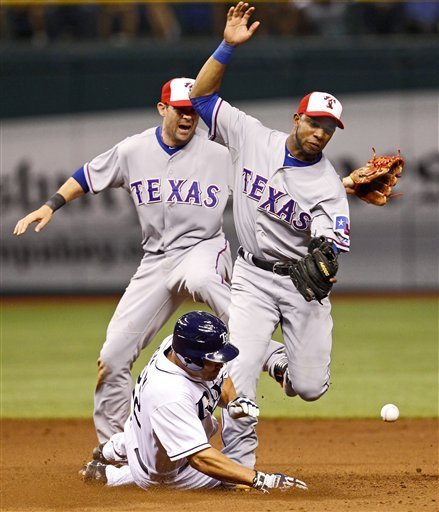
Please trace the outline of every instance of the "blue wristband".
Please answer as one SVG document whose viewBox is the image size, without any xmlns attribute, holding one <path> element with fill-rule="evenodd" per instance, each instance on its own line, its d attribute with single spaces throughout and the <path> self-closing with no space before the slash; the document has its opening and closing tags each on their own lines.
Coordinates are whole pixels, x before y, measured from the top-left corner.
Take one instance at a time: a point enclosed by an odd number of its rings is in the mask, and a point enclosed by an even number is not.
<svg viewBox="0 0 439 512">
<path fill-rule="evenodd" d="M 235 48 L 235 46 L 233 46 L 227 43 L 223 40 L 221 43 L 212 55 L 217 61 L 224 65 L 227 65 L 230 60 L 231 57 Z"/>
</svg>

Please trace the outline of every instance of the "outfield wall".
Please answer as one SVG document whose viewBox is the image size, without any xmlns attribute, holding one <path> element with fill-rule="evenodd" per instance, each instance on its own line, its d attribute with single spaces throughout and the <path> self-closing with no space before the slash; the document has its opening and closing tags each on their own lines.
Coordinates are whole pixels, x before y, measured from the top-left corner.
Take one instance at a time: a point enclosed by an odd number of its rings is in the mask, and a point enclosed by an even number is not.
<svg viewBox="0 0 439 512">
<path fill-rule="evenodd" d="M 136 44 L 119 47 L 109 44 L 90 44 L 54 43 L 44 47 L 15 44 L 0 45 L 0 79 L 3 99 L 0 103 L 0 118 L 6 118 L 86 112 L 99 112 L 132 108 L 153 107 L 158 99 L 162 85 L 173 76 L 195 77 L 207 57 L 218 45 L 219 37 L 175 42 L 143 41 Z M 338 93 L 433 89 L 439 87 L 437 64 L 439 57 L 439 45 L 437 37 L 418 34 L 388 37 L 335 36 L 323 37 L 265 37 L 258 33 L 250 44 L 244 45 L 234 54 L 230 72 L 223 78 L 222 91 L 226 97 L 236 101 L 298 96 L 313 90 L 325 90 Z"/>
<path fill-rule="evenodd" d="M 154 109 L 2 120 L 1 193 L 1 282 L 2 293 L 87 292 L 118 292 L 123 290 L 140 261 L 140 228 L 130 197 L 122 190 L 108 190 L 95 197 L 86 196 L 57 212 L 50 226 L 39 235 L 31 232 L 18 239 L 11 235 L 15 222 L 47 199 L 67 177 L 85 162 L 127 136 L 159 123 L 159 118 Z M 372 290 L 404 291 L 439 290 L 439 207 L 438 92 L 433 90 L 424 91 L 341 95 L 344 106 L 345 131 L 338 131 L 328 147 L 327 153 L 342 176 L 371 157 L 372 145 L 380 153 L 395 152 L 399 147 L 406 160 L 406 167 L 398 188 L 404 195 L 382 208 L 373 207 L 351 197 L 352 253 L 342 258 L 338 289 L 343 291 Z M 267 125 L 285 131 L 290 131 L 292 114 L 299 98 L 266 101 L 240 102 L 234 103 Z M 238 245 L 234 231 L 230 207 L 225 214 L 225 228 L 235 252 Z"/>
</svg>

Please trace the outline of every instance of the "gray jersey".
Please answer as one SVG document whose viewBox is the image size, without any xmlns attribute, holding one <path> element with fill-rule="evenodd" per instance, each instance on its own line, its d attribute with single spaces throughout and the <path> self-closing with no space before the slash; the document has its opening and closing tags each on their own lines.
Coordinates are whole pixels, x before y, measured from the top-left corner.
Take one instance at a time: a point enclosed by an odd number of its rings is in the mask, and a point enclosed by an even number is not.
<svg viewBox="0 0 439 512">
<path fill-rule="evenodd" d="M 226 145 L 231 153 L 234 169 L 234 212 L 236 228 L 240 242 L 247 251 L 271 261 L 300 258 L 306 254 L 308 245 L 312 236 L 324 235 L 332 240 L 339 249 L 345 251 L 349 250 L 349 212 L 346 194 L 340 178 L 327 158 L 323 156 L 316 164 L 303 167 L 284 167 L 285 147 L 288 134 L 267 128 L 256 119 L 233 107 L 219 97 L 213 112 L 211 134 L 212 138 Z"/>
<path fill-rule="evenodd" d="M 85 175 L 91 192 L 95 194 L 108 187 L 121 187 L 131 194 L 141 225 L 143 237 L 142 245 L 145 252 L 156 253 L 183 249 L 194 246 L 197 242 L 217 236 L 222 230 L 222 217 L 229 193 L 230 167 L 230 157 L 224 148 L 207 139 L 204 131 L 198 130 L 188 144 L 170 156 L 157 141 L 156 128 L 151 128 L 139 134 L 129 137 L 95 158 L 84 166 Z"/>
</svg>

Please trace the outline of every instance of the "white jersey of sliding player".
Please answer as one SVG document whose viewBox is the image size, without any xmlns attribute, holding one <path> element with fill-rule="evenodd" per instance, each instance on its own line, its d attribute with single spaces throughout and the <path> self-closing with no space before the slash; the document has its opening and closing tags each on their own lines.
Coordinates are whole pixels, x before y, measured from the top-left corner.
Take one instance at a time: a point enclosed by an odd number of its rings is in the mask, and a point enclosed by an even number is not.
<svg viewBox="0 0 439 512">
<path fill-rule="evenodd" d="M 137 483 L 144 478 L 171 482 L 175 481 L 177 475 L 188 466 L 187 456 L 210 447 L 209 440 L 219 428 L 213 412 L 219 401 L 223 384 L 228 374 L 224 366 L 215 380 L 207 382 L 193 377 L 167 359 L 166 354 L 172 343 L 172 335 L 165 339 L 139 377 L 133 394 L 132 413 L 125 426 L 125 436 L 129 465 Z M 200 473 L 197 478 L 210 478 Z"/>
</svg>

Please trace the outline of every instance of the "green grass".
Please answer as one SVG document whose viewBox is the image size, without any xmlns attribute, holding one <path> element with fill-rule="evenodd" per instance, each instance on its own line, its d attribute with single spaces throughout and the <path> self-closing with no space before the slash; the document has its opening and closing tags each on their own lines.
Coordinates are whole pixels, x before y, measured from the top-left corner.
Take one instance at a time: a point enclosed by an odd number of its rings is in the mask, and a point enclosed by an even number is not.
<svg viewBox="0 0 439 512">
<path fill-rule="evenodd" d="M 335 324 L 331 386 L 327 394 L 316 402 L 306 403 L 298 399 L 289 399 L 282 394 L 279 386 L 265 375 L 261 377 L 258 400 L 263 417 L 377 417 L 382 405 L 389 402 L 396 403 L 400 407 L 402 417 L 436 417 L 438 413 L 438 300 L 433 298 L 381 299 L 377 300 L 353 298 L 334 301 L 333 314 Z M 17 302 L 8 306 L 7 301 L 3 302 L 1 314 L 1 417 L 41 418 L 46 417 L 92 417 L 93 393 L 96 377 L 96 362 L 108 322 L 117 302 L 105 300 L 101 302 L 70 302 L 57 304 Z M 135 364 L 133 372 L 137 375 L 161 339 L 171 331 L 176 318 L 185 311 L 203 307 L 186 304 L 174 316 Z M 274 338 L 281 339 L 278 331 Z"/>
<path fill-rule="evenodd" d="M 264 400 L 267 404 L 267 411 L 263 413 L 268 416 L 323 417 L 377 417 L 384 403 L 396 403 L 404 417 L 433 417 L 438 415 L 438 301 L 434 299 L 387 299 L 375 300 L 345 299 L 334 302 L 333 310 L 334 326 L 330 389 L 318 402 L 309 403 L 284 397 L 273 391 L 273 382 L 261 379 L 261 393 L 270 398 L 258 400 L 260 407 L 264 409 Z"/>
</svg>

